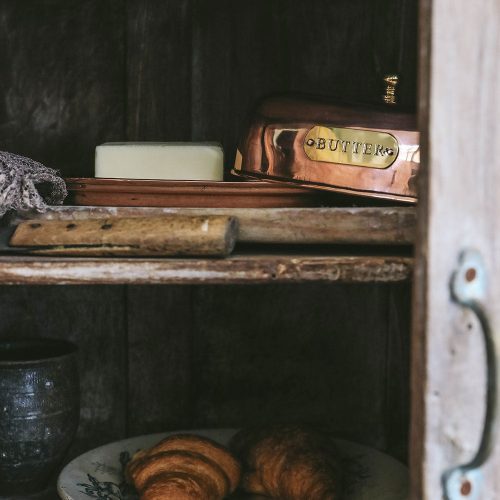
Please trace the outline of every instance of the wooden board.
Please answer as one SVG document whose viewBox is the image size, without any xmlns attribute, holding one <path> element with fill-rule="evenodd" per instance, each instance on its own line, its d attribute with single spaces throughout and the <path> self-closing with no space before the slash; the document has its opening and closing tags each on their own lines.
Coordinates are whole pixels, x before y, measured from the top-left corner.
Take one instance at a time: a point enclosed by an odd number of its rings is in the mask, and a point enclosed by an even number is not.
<svg viewBox="0 0 500 500">
<path fill-rule="evenodd" d="M 496 153 L 498 142 L 500 51 L 500 5 L 497 0 L 484 0 L 480 5 L 464 0 L 423 0 L 421 4 L 421 25 L 423 29 L 421 49 L 421 118 L 423 165 L 420 190 L 417 259 L 415 278 L 413 339 L 412 346 L 413 410 L 411 468 L 414 500 L 434 500 L 443 497 L 442 477 L 446 470 L 470 462 L 476 452 L 482 430 L 485 408 L 486 372 L 483 341 L 479 323 L 473 314 L 451 301 L 450 278 L 458 265 L 459 255 L 466 249 L 478 250 L 485 261 L 487 288 L 484 306 L 496 336 L 500 327 L 500 256 L 497 236 L 500 232 L 500 156 Z M 500 498 L 500 447 L 497 437 L 490 460 L 477 477 L 479 483 L 458 485 L 453 498 L 478 498 L 487 500 Z"/>
<path fill-rule="evenodd" d="M 310 281 L 329 282 L 398 282 L 410 279 L 412 270 L 413 259 L 409 257 L 391 256 L 359 256 L 275 255 L 253 255 L 236 255 L 223 259 L 126 259 L 120 258 L 106 259 L 11 257 L 0 257 L 0 284 L 225 284 L 229 283 L 304 282 Z"/>
<path fill-rule="evenodd" d="M 232 216 L 238 218 L 240 229 L 238 242 L 249 244 L 347 244 L 364 245 L 409 245 L 413 243 L 416 221 L 415 209 L 410 207 L 321 208 L 256 209 L 170 208 L 119 207 L 52 207 L 44 214 L 39 214 L 37 218 L 50 219 L 79 220 L 89 218 L 122 217 L 139 217 L 158 216 L 164 214 L 193 215 L 219 215 Z"/>
<path fill-rule="evenodd" d="M 232 253 L 238 236 L 238 222 L 236 218 L 218 215 L 206 216 L 188 216 L 165 215 L 158 217 L 151 217 L 88 219 L 70 222 L 63 220 L 41 220 L 20 222 L 15 228 L 4 251 L 27 255 L 87 257 L 151 257 L 155 258 L 168 257 L 225 257 Z"/>
</svg>

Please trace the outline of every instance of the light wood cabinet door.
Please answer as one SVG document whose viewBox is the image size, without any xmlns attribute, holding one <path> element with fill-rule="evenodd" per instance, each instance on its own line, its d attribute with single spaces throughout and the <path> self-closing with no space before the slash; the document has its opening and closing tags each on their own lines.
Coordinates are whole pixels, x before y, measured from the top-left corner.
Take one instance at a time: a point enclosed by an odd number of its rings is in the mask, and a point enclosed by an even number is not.
<svg viewBox="0 0 500 500">
<path fill-rule="evenodd" d="M 500 0 L 421 0 L 420 113 L 422 137 L 422 171 L 420 188 L 417 257 L 415 275 L 412 353 L 412 423 L 411 444 L 412 500 L 471 499 L 491 500 L 500 498 L 500 444 L 495 433 L 500 421 L 493 422 L 483 448 L 477 456 L 488 406 L 493 416 L 496 410 L 496 375 L 491 367 L 500 332 Z M 482 325 L 478 313 L 491 328 L 490 373 L 487 377 L 487 359 Z M 470 262 L 459 267 L 459 257 L 469 251 Z M 452 285 L 452 274 L 459 272 L 457 284 Z M 489 379 L 491 398 L 487 404 L 487 383 Z M 453 287 L 458 287 L 457 296 L 453 297 Z"/>
</svg>

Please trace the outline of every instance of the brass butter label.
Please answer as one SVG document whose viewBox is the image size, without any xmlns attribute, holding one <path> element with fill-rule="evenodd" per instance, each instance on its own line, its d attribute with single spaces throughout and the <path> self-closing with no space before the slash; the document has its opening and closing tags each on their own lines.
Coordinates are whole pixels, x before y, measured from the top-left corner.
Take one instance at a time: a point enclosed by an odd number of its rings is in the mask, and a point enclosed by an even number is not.
<svg viewBox="0 0 500 500">
<path fill-rule="evenodd" d="M 394 163 L 399 153 L 399 147 L 397 139 L 389 133 L 358 129 L 318 126 L 313 127 L 307 134 L 304 143 L 304 150 L 308 158 L 315 161 L 325 162 L 372 168 L 385 169 Z"/>
</svg>

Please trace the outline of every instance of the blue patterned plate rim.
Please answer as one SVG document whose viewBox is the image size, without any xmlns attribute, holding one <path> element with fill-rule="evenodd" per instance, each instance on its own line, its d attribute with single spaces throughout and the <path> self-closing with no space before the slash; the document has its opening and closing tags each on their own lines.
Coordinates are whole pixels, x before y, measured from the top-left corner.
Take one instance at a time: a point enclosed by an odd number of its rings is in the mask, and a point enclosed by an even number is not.
<svg viewBox="0 0 500 500">
<path fill-rule="evenodd" d="M 226 446 L 237 430 L 233 429 L 206 429 L 202 430 L 185 430 L 138 436 L 110 443 L 82 454 L 66 465 L 59 476 L 57 487 L 60 498 L 64 500 L 138 500 L 138 494 L 124 481 L 123 469 L 132 455 L 141 449 L 150 447 L 167 435 L 179 433 L 189 433 L 208 437 Z M 392 457 L 369 447 L 347 441 L 335 439 L 342 463 L 345 477 L 344 500 L 407 500 L 409 496 L 409 480 L 407 467 Z M 256 498 L 247 496 L 237 498 Z"/>
</svg>

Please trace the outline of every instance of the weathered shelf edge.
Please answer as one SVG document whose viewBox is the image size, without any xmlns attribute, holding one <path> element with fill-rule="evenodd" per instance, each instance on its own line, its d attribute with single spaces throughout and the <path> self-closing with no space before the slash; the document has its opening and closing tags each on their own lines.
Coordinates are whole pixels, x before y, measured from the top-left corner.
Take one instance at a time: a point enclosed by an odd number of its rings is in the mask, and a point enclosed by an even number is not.
<svg viewBox="0 0 500 500">
<path fill-rule="evenodd" d="M 165 214 L 204 215 L 215 214 L 236 216 L 240 223 L 239 241 L 244 243 L 291 244 L 350 244 L 373 245 L 411 245 L 414 241 L 416 222 L 416 212 L 414 207 L 364 207 L 348 208 L 342 207 L 326 208 L 172 208 L 134 207 L 84 207 L 62 206 L 50 208 L 48 212 L 36 217 L 47 219 L 78 219 L 94 217 L 126 217 L 149 216 Z"/>
<path fill-rule="evenodd" d="M 96 284 L 246 284 L 309 282 L 330 282 L 357 283 L 380 282 L 385 283 L 405 281 L 411 278 L 413 267 L 412 257 L 374 256 L 314 256 L 258 255 L 236 256 L 224 259 L 102 259 L 15 257 L 0 257 L 0 284 L 37 284 L 41 285 Z"/>
</svg>

